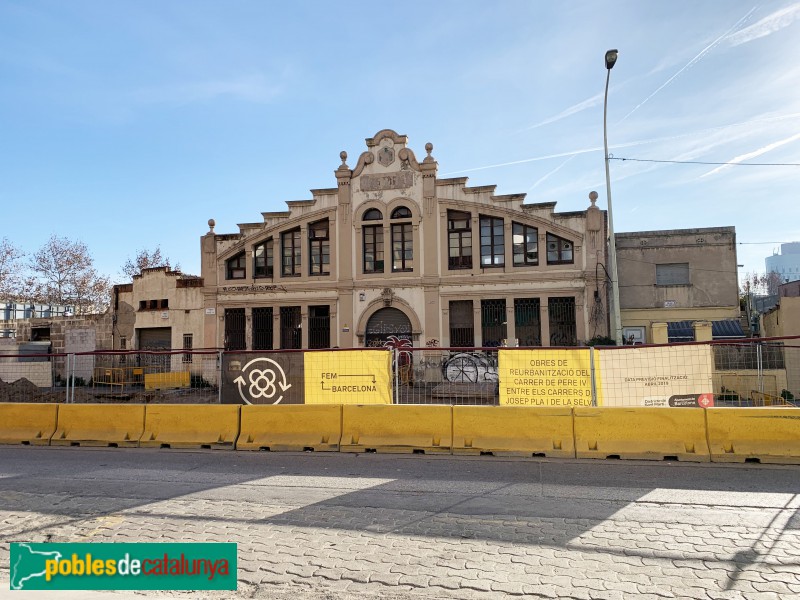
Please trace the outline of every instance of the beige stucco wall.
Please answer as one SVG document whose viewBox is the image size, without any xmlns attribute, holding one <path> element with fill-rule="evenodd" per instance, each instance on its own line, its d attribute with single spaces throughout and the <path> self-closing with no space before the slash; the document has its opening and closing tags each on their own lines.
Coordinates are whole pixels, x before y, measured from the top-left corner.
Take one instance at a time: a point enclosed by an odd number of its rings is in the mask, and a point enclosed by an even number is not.
<svg viewBox="0 0 800 600">
<path fill-rule="evenodd" d="M 203 348 L 203 290 L 201 286 L 191 287 L 182 287 L 182 281 L 188 280 L 191 284 L 194 279 L 164 268 L 144 269 L 141 275 L 135 277 L 131 285 L 119 286 L 117 304 L 115 330 L 115 349 L 120 349 L 120 337 L 126 337 L 126 349 L 135 349 L 137 342 L 137 330 L 151 328 L 171 328 L 171 344 L 173 349 L 181 349 L 183 345 L 183 334 L 192 334 L 194 349 Z M 168 300 L 168 308 L 149 309 L 149 301 L 155 300 L 159 301 Z M 140 301 L 145 301 L 148 307 L 144 310 L 140 308 Z"/>
<path fill-rule="evenodd" d="M 616 233 L 622 327 L 646 327 L 646 341 L 652 342 L 652 323 L 697 320 L 710 321 L 739 318 L 739 312 L 735 229 L 730 227 Z M 688 285 L 656 285 L 656 265 L 688 262 L 690 278 Z"/>
<path fill-rule="evenodd" d="M 795 336 L 800 335 L 800 297 L 781 297 L 778 306 L 770 312 L 763 316 L 764 337 Z"/>
<path fill-rule="evenodd" d="M 309 305 L 328 304 L 331 308 L 331 346 L 348 347 L 363 345 L 363 327 L 370 314 L 386 304 L 385 290 L 392 290 L 390 304 L 406 313 L 415 329 L 415 346 L 437 340 L 442 346 L 449 343 L 448 303 L 452 299 L 472 299 L 478 308 L 482 299 L 505 299 L 509 339 L 514 339 L 514 298 L 539 298 L 541 302 L 542 339 L 547 346 L 547 308 L 549 297 L 575 297 L 577 341 L 607 333 L 605 306 L 591 318 L 595 290 L 603 286 L 597 278 L 597 262 L 605 263 L 605 214 L 593 205 L 584 211 L 557 214 L 554 203 L 524 204 L 525 194 L 496 195 L 496 186 L 468 187 L 466 178 L 439 179 L 431 145 L 426 145 L 426 157 L 419 161 L 405 137 L 387 129 L 366 140 L 367 147 L 349 167 L 346 154 L 335 174 L 338 187 L 311 190 L 313 199 L 287 202 L 287 211 L 262 213 L 263 222 L 239 224 L 239 233 L 217 234 L 211 221 L 209 232 L 201 238 L 205 345 L 221 346 L 224 342 L 224 315 L 227 308 L 245 308 L 246 316 L 253 307 L 273 307 L 275 341 L 279 340 L 277 309 L 282 306 L 300 306 L 303 317 L 303 342 L 307 344 L 306 322 Z M 461 270 L 448 270 L 447 210 L 469 211 L 472 219 L 473 268 Z M 413 271 L 393 273 L 389 267 L 391 256 L 390 213 L 400 205 L 410 209 L 414 254 Z M 364 274 L 362 262 L 363 237 L 362 216 L 370 207 L 382 210 L 386 272 Z M 481 268 L 479 217 L 483 215 L 504 218 L 505 267 Z M 313 276 L 308 273 L 308 223 L 325 218 L 330 222 L 330 274 Z M 538 228 L 539 265 L 513 267 L 512 225 L 514 221 Z M 300 227 L 302 255 L 299 276 L 285 277 L 280 272 L 280 233 Z M 546 234 L 550 232 L 573 243 L 574 264 L 548 265 L 546 259 Z M 274 239 L 274 277 L 253 277 L 253 246 L 270 238 Z M 227 281 L 226 261 L 245 252 L 246 277 Z M 476 344 L 480 343 L 480 313 L 476 308 Z"/>
<path fill-rule="evenodd" d="M 780 303 L 774 309 L 762 317 L 764 337 L 800 336 L 800 297 L 780 297 Z M 792 340 L 785 343 L 784 353 L 786 362 L 787 388 L 793 393 L 796 398 L 800 398 L 800 340 Z"/>
</svg>

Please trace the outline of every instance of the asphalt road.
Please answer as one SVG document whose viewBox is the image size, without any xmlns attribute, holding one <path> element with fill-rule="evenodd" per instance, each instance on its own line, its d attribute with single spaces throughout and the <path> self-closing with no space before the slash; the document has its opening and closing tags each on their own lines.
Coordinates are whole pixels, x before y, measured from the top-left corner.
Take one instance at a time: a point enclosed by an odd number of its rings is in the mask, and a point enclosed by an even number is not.
<svg viewBox="0 0 800 600">
<path fill-rule="evenodd" d="M 747 600 L 800 597 L 800 466 L 732 465 L 431 456 L 65 448 L 0 447 L 0 597 L 25 598 L 228 598 L 232 592 L 64 593 L 9 592 L 9 541 L 229 541 L 239 543 L 239 589 L 233 596 L 244 598 L 500 598 L 512 596 L 585 599 L 742 598 Z"/>
</svg>

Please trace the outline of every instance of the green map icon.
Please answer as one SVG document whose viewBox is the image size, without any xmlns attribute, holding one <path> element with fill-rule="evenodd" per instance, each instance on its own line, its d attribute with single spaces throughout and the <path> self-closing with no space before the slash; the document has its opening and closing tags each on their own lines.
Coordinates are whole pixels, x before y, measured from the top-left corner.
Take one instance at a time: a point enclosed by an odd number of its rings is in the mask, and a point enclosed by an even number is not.
<svg viewBox="0 0 800 600">
<path fill-rule="evenodd" d="M 10 566 L 10 588 L 13 590 L 33 589 L 33 585 L 29 584 L 32 580 L 45 577 L 45 561 L 50 560 L 58 560 L 62 558 L 62 554 L 57 551 L 44 551 L 34 550 L 30 544 L 23 543 L 12 544 L 12 548 Z M 27 583 L 31 587 L 26 587 Z"/>
</svg>

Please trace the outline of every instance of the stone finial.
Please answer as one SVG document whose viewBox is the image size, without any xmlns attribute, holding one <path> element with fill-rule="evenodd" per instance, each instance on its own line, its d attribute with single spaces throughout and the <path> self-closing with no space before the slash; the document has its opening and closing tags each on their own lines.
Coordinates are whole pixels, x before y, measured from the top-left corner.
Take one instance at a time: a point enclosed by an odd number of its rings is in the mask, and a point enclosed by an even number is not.
<svg viewBox="0 0 800 600">
<path fill-rule="evenodd" d="M 214 233 L 214 228 L 216 224 L 214 219 L 209 219 L 208 222 L 209 229 L 209 233 Z"/>
<path fill-rule="evenodd" d="M 598 198 L 598 194 L 596 191 L 592 191 L 591 193 L 590 191 L 589 197 L 591 204 L 592 207 L 595 207 L 595 204 Z"/>
<path fill-rule="evenodd" d="M 433 144 L 429 142 L 425 144 L 425 149 L 427 153 L 427 158 L 432 158 L 431 155 L 433 148 Z"/>
<path fill-rule="evenodd" d="M 342 161 L 340 168 L 348 168 L 347 163 L 346 165 L 347 153 L 345 150 L 341 151 L 339 156 Z"/>
</svg>

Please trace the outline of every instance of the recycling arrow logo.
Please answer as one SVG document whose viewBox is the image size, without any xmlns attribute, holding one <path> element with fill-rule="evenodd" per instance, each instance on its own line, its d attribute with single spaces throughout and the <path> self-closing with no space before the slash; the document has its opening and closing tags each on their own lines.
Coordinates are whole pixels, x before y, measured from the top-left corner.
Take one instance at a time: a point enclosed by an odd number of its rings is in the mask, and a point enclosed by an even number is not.
<svg viewBox="0 0 800 600">
<path fill-rule="evenodd" d="M 283 395 L 291 386 L 282 367 L 272 359 L 262 357 L 251 360 L 243 367 L 241 375 L 234 380 L 238 387 L 239 394 L 244 403 L 251 405 L 254 401 L 263 399 L 267 402 L 258 402 L 263 403 L 279 404 L 283 398 Z M 255 363 L 267 363 L 266 365 Z M 277 399 L 273 398 L 278 395 Z"/>
</svg>

